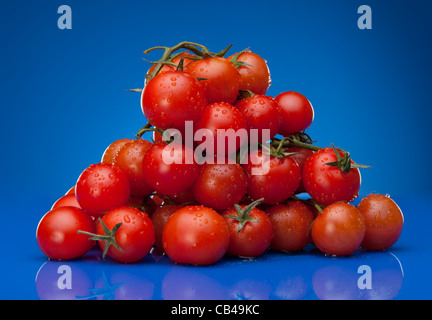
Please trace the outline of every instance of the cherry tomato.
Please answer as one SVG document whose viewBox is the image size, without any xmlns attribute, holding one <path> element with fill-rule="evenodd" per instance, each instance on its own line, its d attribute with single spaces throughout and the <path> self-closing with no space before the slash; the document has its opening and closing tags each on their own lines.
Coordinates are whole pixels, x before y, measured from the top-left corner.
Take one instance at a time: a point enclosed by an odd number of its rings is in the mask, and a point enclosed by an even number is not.
<svg viewBox="0 0 432 320">
<path fill-rule="evenodd" d="M 147 182 L 143 171 L 144 161 L 143 163 L 144 157 L 147 151 L 153 144 L 149 141 L 141 139 L 133 140 L 123 145 L 117 153 L 114 162 L 118 167 L 126 173 L 130 184 L 130 192 L 133 197 L 144 197 L 152 193 L 154 190 Z"/>
<path fill-rule="evenodd" d="M 364 249 L 371 250 L 383 250 L 392 246 L 399 238 L 402 231 L 404 220 L 403 214 L 401 210 L 394 200 L 387 196 L 379 194 L 372 194 L 363 198 L 359 203 L 358 208 L 364 217 L 366 222 L 366 231 L 365 236 L 361 245 Z"/>
<path fill-rule="evenodd" d="M 309 127 L 313 121 L 314 117 L 314 110 L 311 104 L 307 98 L 301 94 L 293 91 L 287 91 L 289 92 L 284 92 L 276 96 L 275 100 L 281 108 L 281 126 L 279 130 L 279 133 L 284 136 L 288 136 L 294 133 L 298 132 L 303 131 Z"/>
<path fill-rule="evenodd" d="M 111 235 L 110 240 L 102 239 L 98 240 L 99 245 L 106 255 L 117 261 L 127 263 L 135 262 L 145 257 L 149 252 L 155 241 L 155 235 L 154 228 L 150 219 L 147 214 L 135 208 L 122 206 L 109 211 L 105 214 L 97 225 L 97 235 L 102 236 Z M 110 232 L 105 229 L 104 224 Z"/>
<path fill-rule="evenodd" d="M 272 97 L 263 95 L 257 95 L 244 99 L 243 99 L 236 103 L 236 107 L 241 111 L 244 116 L 249 129 L 258 129 L 258 136 L 261 140 L 263 130 L 269 130 L 269 139 L 273 138 L 278 133 L 281 123 L 281 119 L 280 117 L 281 111 L 279 106 Z"/>
<path fill-rule="evenodd" d="M 201 166 L 200 172 L 193 186 L 193 193 L 194 197 L 197 201 L 205 206 L 218 210 L 223 210 L 231 207 L 234 203 L 238 203 L 242 199 L 245 194 L 247 185 L 247 176 L 240 165 L 236 163 L 233 164 L 225 163 L 223 164 L 205 164 Z"/>
<path fill-rule="evenodd" d="M 118 151 L 122 148 L 121 147 L 125 145 L 125 144 L 133 141 L 133 139 L 129 139 L 123 138 L 125 139 L 120 139 L 115 141 L 108 146 L 105 150 L 102 156 L 101 162 L 109 164 L 114 164 L 114 161 Z"/>
<path fill-rule="evenodd" d="M 209 104 L 204 110 L 201 117 L 195 125 L 195 130 L 206 129 L 210 130 L 212 132 L 214 139 L 214 155 L 222 156 L 220 152 L 224 152 L 224 156 L 231 154 L 239 149 L 247 140 L 247 125 L 244 116 L 237 108 L 230 104 L 225 102 Z M 225 150 L 219 148 L 219 145 L 225 148 Z"/>
<path fill-rule="evenodd" d="M 229 247 L 227 253 L 230 255 L 242 257 L 254 257 L 262 255 L 269 247 L 273 236 L 273 231 L 271 221 L 265 212 L 255 207 L 248 212 L 241 212 L 247 209 L 248 205 L 241 205 L 237 208 L 233 206 L 226 210 L 222 213 L 228 225 L 230 232 L 230 236 Z"/>
<path fill-rule="evenodd" d="M 88 232 L 95 232 L 95 225 L 93 219 L 85 212 L 80 208 L 69 206 L 64 206 L 55 208 L 51 210 L 43 216 L 38 225 L 36 233 L 37 242 L 42 252 L 51 259 L 64 260 L 74 259 L 85 255 L 94 245 L 95 241 L 89 241 L 87 236 L 77 233 L 78 230 L 84 230 Z"/>
<path fill-rule="evenodd" d="M 338 202 L 328 206 L 323 209 L 322 213 L 318 215 L 313 224 L 311 232 L 313 243 L 325 254 L 341 256 L 351 254 L 358 250 L 364 237 L 366 229 L 365 220 L 360 211 L 354 206 L 345 202 Z"/>
<path fill-rule="evenodd" d="M 311 240 L 310 230 L 315 217 L 311 208 L 307 205 L 299 201 L 287 201 L 286 204 L 278 204 L 267 209 L 266 212 L 269 217 L 273 227 L 274 235 L 270 247 L 271 249 L 291 252 L 303 249 Z"/>
<path fill-rule="evenodd" d="M 234 61 L 240 62 L 244 62 L 248 65 L 243 65 L 236 67 L 240 75 L 240 90 L 249 90 L 254 93 L 259 94 L 265 94 L 270 86 L 271 82 L 269 69 L 266 60 L 257 54 L 250 51 L 244 51 L 239 55 L 238 53 L 231 56 L 228 58 L 231 62 L 235 55 L 238 55 Z"/>
<path fill-rule="evenodd" d="M 196 78 L 201 78 L 200 82 L 203 86 L 207 100 L 209 104 L 220 102 L 234 103 L 239 93 L 239 87 L 240 75 L 235 66 L 227 59 L 223 57 L 210 57 L 191 62 L 184 70 Z"/>
<path fill-rule="evenodd" d="M 74 193 L 70 193 L 61 197 L 55 202 L 51 208 L 51 210 L 56 208 L 58 207 L 71 206 L 79 208 L 81 208 L 78 202 Z"/>
<path fill-rule="evenodd" d="M 165 141 L 152 146 L 146 153 L 143 161 L 144 163 L 143 170 L 147 183 L 159 194 L 166 196 L 170 196 L 179 194 L 191 188 L 195 180 L 199 173 L 199 166 L 194 160 L 194 152 L 184 145 L 176 143 L 165 144 Z"/>
<path fill-rule="evenodd" d="M 230 232 L 224 218 L 213 209 L 202 206 L 186 206 L 173 214 L 167 221 L 163 231 L 163 246 L 165 251 L 169 258 L 178 263 L 198 265 L 207 265 L 215 263 L 223 257 L 228 249 L 230 237 Z"/>
<path fill-rule="evenodd" d="M 203 88 L 199 81 L 189 74 L 185 72 L 177 71 L 169 71 L 157 75 L 146 84 L 142 93 L 141 104 L 143 112 L 148 121 L 156 127 L 164 130 L 170 128 L 175 128 L 184 133 L 185 121 L 196 121 L 201 115 L 207 103 Z"/>
<path fill-rule="evenodd" d="M 189 58 L 195 58 L 196 56 L 186 51 L 181 53 L 177 56 L 171 60 L 171 62 L 177 65 L 179 64 L 182 58 L 183 58 L 183 68 L 185 67 L 194 60 Z M 177 71 L 177 67 L 172 65 L 167 64 L 162 66 L 162 67 L 158 73 L 159 74 L 169 71 Z M 147 74 L 151 74 L 154 70 L 155 69 L 157 64 L 153 64 L 149 69 L 147 73 Z"/>
<path fill-rule="evenodd" d="M 302 172 L 305 163 L 308 157 L 312 155 L 315 152 L 312 150 L 299 147 L 291 147 L 287 149 L 286 148 L 285 152 L 290 153 L 296 153 L 291 155 L 292 158 L 297 162 L 300 167 L 300 168 Z M 303 185 L 303 181 L 301 180 L 298 188 L 295 192 L 296 194 L 305 192 L 304 186 Z"/>
<path fill-rule="evenodd" d="M 358 168 L 352 168 L 347 172 L 343 172 L 340 167 L 335 167 L 325 164 L 332 162 L 337 161 L 337 157 L 334 149 L 327 147 L 316 152 L 307 159 L 304 165 L 302 173 L 302 183 L 307 193 L 320 204 L 327 205 L 340 201 L 350 202 L 357 197 L 361 182 L 360 172 Z M 342 152 L 338 150 L 339 154 L 343 158 L 344 156 Z"/>
<path fill-rule="evenodd" d="M 255 150 L 249 154 L 247 163 L 242 165 L 245 170 L 249 175 L 247 190 L 247 194 L 254 200 L 264 198 L 263 203 L 266 204 L 276 204 L 285 200 L 293 194 L 299 185 L 301 177 L 300 167 L 294 159 L 289 156 L 282 158 L 280 158 L 273 156 L 264 157 L 260 150 Z M 254 174 L 254 170 L 261 171 L 265 174 Z"/>
<path fill-rule="evenodd" d="M 130 185 L 126 174 L 119 168 L 117 166 L 105 163 L 100 163 L 96 164 L 92 164 L 82 172 L 76 184 L 76 197 L 79 204 L 83 210 L 96 217 L 101 216 L 107 211 L 126 204 L 129 200 L 130 194 Z"/>
<path fill-rule="evenodd" d="M 165 225 L 168 219 L 177 211 L 184 207 L 180 205 L 163 205 L 158 207 L 157 207 L 151 218 L 155 231 L 155 247 L 161 251 L 164 252 L 162 239 L 163 231 Z"/>
</svg>

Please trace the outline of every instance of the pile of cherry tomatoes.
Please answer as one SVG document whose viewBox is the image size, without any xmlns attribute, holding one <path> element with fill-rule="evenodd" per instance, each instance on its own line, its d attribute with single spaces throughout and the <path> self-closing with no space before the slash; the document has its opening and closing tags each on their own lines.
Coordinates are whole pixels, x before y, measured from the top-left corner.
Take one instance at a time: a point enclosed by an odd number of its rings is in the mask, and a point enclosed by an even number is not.
<svg viewBox="0 0 432 320">
<path fill-rule="evenodd" d="M 402 232 L 403 218 L 401 210 L 389 196 L 374 194 L 364 197 L 356 207 L 352 202 L 358 196 L 361 182 L 359 168 L 367 167 L 354 162 L 347 151 L 332 145 L 324 148 L 314 145 L 306 131 L 314 120 L 314 110 L 309 100 L 299 92 L 287 91 L 273 97 L 266 94 L 270 84 L 270 75 L 266 60 L 247 49 L 225 58 L 230 46 L 215 54 L 206 47 L 192 42 L 182 42 L 172 47 L 155 47 L 144 52 L 163 50 L 162 57 L 147 71 L 144 89 L 132 89 L 141 92 L 141 108 L 148 123 L 137 132 L 134 139 L 118 139 L 106 148 L 100 163 L 93 164 L 83 171 L 72 188 L 52 205 L 52 209 L 41 218 L 37 230 L 37 240 L 41 251 L 51 259 L 73 259 L 85 255 L 98 243 L 104 257 L 127 263 L 139 261 L 152 250 L 159 250 L 178 263 L 201 265 L 214 264 L 226 255 L 242 257 L 257 257 L 269 250 L 296 252 L 311 244 L 327 255 L 349 255 L 358 250 L 382 250 L 394 245 Z M 252 135 L 256 135 L 258 144 L 252 149 Z M 142 138 L 149 131 L 152 139 Z"/>
</svg>

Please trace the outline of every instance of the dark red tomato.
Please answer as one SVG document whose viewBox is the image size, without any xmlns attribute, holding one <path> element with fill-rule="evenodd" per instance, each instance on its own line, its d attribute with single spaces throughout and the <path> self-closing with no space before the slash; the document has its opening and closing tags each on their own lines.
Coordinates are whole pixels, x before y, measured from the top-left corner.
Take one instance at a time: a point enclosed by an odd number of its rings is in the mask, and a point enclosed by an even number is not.
<svg viewBox="0 0 432 320">
<path fill-rule="evenodd" d="M 238 150 L 248 139 L 247 132 L 247 126 L 246 121 L 242 113 L 237 108 L 230 104 L 225 102 L 209 104 L 204 110 L 201 117 L 196 124 L 195 131 L 202 129 L 208 129 L 213 134 L 214 140 L 214 155 L 217 155 L 223 158 L 227 155 L 231 154 Z M 207 136 L 204 140 L 207 142 Z"/>
<path fill-rule="evenodd" d="M 148 121 L 156 127 L 164 130 L 170 128 L 175 128 L 184 133 L 185 121 L 196 121 L 200 116 L 207 103 L 203 88 L 199 81 L 189 74 L 185 72 L 177 71 L 169 71 L 158 75 L 149 81 L 146 85 L 142 93 L 141 104 L 143 112 Z"/>
<path fill-rule="evenodd" d="M 273 226 L 274 236 L 271 243 L 270 248 L 275 250 L 292 252 L 303 249 L 310 241 L 311 236 L 310 233 L 311 227 L 315 217 L 311 208 L 307 205 L 299 201 L 287 201 L 286 204 L 278 204 L 267 209 L 266 212 L 268 215 Z"/>
<path fill-rule="evenodd" d="M 271 221 L 264 211 L 254 208 L 246 215 L 250 220 L 245 222 L 240 231 L 239 228 L 240 221 L 232 218 L 232 216 L 236 217 L 240 216 L 235 207 L 231 207 L 222 213 L 229 228 L 230 232 L 230 236 L 229 247 L 227 253 L 230 255 L 242 257 L 255 257 L 261 255 L 269 248 L 273 235 L 273 231 Z M 247 206 L 242 205 L 239 207 L 244 210 Z"/>
<path fill-rule="evenodd" d="M 163 246 L 162 238 L 163 232 L 165 225 L 168 220 L 176 211 L 180 210 L 184 206 L 178 205 L 164 205 L 157 208 L 156 209 L 151 218 L 155 231 L 155 247 L 162 252 L 164 251 Z"/>
<path fill-rule="evenodd" d="M 179 194 L 191 188 L 199 172 L 199 165 L 195 162 L 193 150 L 181 144 L 175 143 L 167 144 L 162 142 L 152 146 L 146 153 L 143 161 L 144 163 L 143 170 L 147 183 L 159 194 L 166 196 L 171 196 Z"/>
<path fill-rule="evenodd" d="M 200 81 L 203 86 L 208 103 L 210 104 L 218 102 L 225 102 L 233 104 L 239 94 L 239 87 L 240 75 L 235 66 L 227 59 L 223 57 L 211 57 L 194 61 L 187 65 L 188 66 L 184 69 L 194 77 L 204 79 Z"/>
<path fill-rule="evenodd" d="M 215 263 L 223 257 L 228 249 L 230 237 L 230 232 L 224 218 L 213 209 L 202 206 L 187 206 L 175 212 L 167 221 L 163 231 L 163 246 L 166 253 L 169 258 L 178 263 L 198 265 L 207 265 Z"/>
<path fill-rule="evenodd" d="M 269 139 L 273 138 L 278 133 L 280 126 L 280 108 L 279 106 L 272 97 L 263 95 L 253 95 L 255 96 L 240 100 L 236 105 L 244 116 L 249 129 L 257 129 L 258 131 L 259 142 L 261 142 L 261 138 L 263 135 L 263 130 L 269 130 Z"/>
<path fill-rule="evenodd" d="M 143 170 L 144 162 L 144 157 L 147 151 L 153 144 L 149 141 L 141 139 L 137 139 L 127 143 L 118 151 L 114 161 L 117 166 L 126 173 L 130 184 L 131 194 L 134 197 L 144 197 L 152 193 L 154 190 L 147 182 Z"/>
<path fill-rule="evenodd" d="M 379 194 L 371 194 L 371 195 L 364 197 L 358 205 L 359 210 L 365 218 L 366 226 L 366 233 L 361 245 L 364 249 L 371 250 L 383 250 L 388 248 L 395 244 L 399 238 L 403 228 L 404 220 L 403 214 L 401 210 L 394 200 L 387 196 Z"/>
<path fill-rule="evenodd" d="M 70 206 L 64 206 L 53 209 L 44 215 L 37 226 L 36 236 L 39 247 L 43 253 L 51 259 L 64 260 L 74 259 L 85 255 L 93 246 L 95 242 L 88 240 L 88 236 L 76 233 L 79 230 L 84 230 L 88 232 L 94 233 L 96 229 L 93 219 L 85 212 L 78 208 Z"/>
<path fill-rule="evenodd" d="M 294 159 L 289 156 L 282 158 L 271 156 L 264 156 L 259 149 L 249 154 L 248 163 L 242 165 L 245 170 L 249 175 L 247 190 L 247 193 L 254 201 L 264 197 L 263 204 L 276 204 L 285 200 L 295 192 L 299 185 L 301 177 L 300 167 Z"/>
<path fill-rule="evenodd" d="M 135 262 L 145 257 L 149 252 L 155 241 L 155 235 L 154 228 L 150 219 L 147 214 L 135 208 L 122 206 L 109 211 L 105 214 L 97 225 L 97 235 L 108 235 L 102 224 L 103 223 L 112 233 L 112 239 L 107 242 L 106 240 L 98 240 L 99 245 L 106 253 L 106 255 L 117 261 L 127 263 Z M 113 244 L 114 241 L 121 251 Z M 105 251 L 105 245 L 109 246 Z M 116 227 L 119 223 L 121 225 Z"/>
<path fill-rule="evenodd" d="M 169 204 L 186 205 L 198 204 L 194 196 L 192 188 L 178 194 L 173 195 L 168 198 L 170 199 L 165 199 L 165 204 Z M 170 203 L 171 200 L 174 203 Z"/>
<path fill-rule="evenodd" d="M 271 84 L 270 74 L 268 66 L 265 59 L 257 54 L 250 51 L 245 51 L 237 57 L 236 61 L 247 63 L 249 65 L 244 65 L 237 67 L 237 69 L 240 75 L 240 90 L 249 90 L 254 93 L 259 94 L 266 94 L 267 91 Z M 228 58 L 231 62 L 235 54 Z"/>
<path fill-rule="evenodd" d="M 120 139 L 115 141 L 108 146 L 104 152 L 102 157 L 101 162 L 109 164 L 114 164 L 114 161 L 118 151 L 122 148 L 121 147 L 125 145 L 125 144 L 133 141 L 133 139 L 128 139 L 124 138 L 126 139 Z"/>
<path fill-rule="evenodd" d="M 196 56 L 188 52 L 183 52 L 176 56 L 173 60 L 172 58 L 171 62 L 177 65 L 179 64 L 181 59 L 183 58 L 183 67 L 185 67 L 194 60 L 189 58 L 195 58 Z M 158 73 L 159 74 L 169 71 L 176 71 L 177 67 L 172 65 L 167 64 L 162 67 Z M 153 64 L 149 69 L 147 73 L 147 74 L 151 74 L 154 70 L 155 69 L 157 64 Z"/>
<path fill-rule="evenodd" d="M 309 157 L 308 157 L 304 165 L 302 173 L 302 183 L 307 193 L 317 202 L 324 205 L 328 205 L 340 201 L 350 202 L 357 197 L 361 182 L 360 172 L 358 168 L 351 168 L 348 172 L 344 172 L 338 167 L 329 166 L 326 163 L 337 161 L 336 152 L 330 147 L 319 150 Z M 342 158 L 344 157 L 343 153 L 338 151 Z"/>
<path fill-rule="evenodd" d="M 90 166 L 82 172 L 76 184 L 76 197 L 79 204 L 83 210 L 96 217 L 101 216 L 107 211 L 122 205 L 126 205 L 130 197 L 130 187 L 127 175 L 119 168 L 117 166 L 105 163 L 98 163 Z"/>
<path fill-rule="evenodd" d="M 305 130 L 310 126 L 313 121 L 314 117 L 314 110 L 311 104 L 307 98 L 301 94 L 293 91 L 287 91 L 289 92 L 284 92 L 278 95 L 275 99 L 281 109 L 281 126 L 279 130 L 279 133 L 284 136 L 288 136 L 295 133 Z"/>
<path fill-rule="evenodd" d="M 358 250 L 363 239 L 366 231 L 365 219 L 359 210 L 354 206 L 345 202 L 338 202 L 325 207 L 315 220 L 312 226 L 311 233 L 314 245 L 325 254 L 341 256 L 351 254 Z"/>
<path fill-rule="evenodd" d="M 223 164 L 205 164 L 201 166 L 200 172 L 193 186 L 193 193 L 196 200 L 203 205 L 218 210 L 224 210 L 239 202 L 245 195 L 247 184 L 247 176 L 240 165 L 236 163 L 233 164 L 225 163 Z"/>
<path fill-rule="evenodd" d="M 296 153 L 290 156 L 299 164 L 301 171 L 302 171 L 307 158 L 313 154 L 315 152 L 311 150 L 299 147 L 291 147 L 287 149 L 286 148 L 285 152 L 290 153 Z M 301 180 L 298 188 L 295 192 L 296 194 L 305 192 L 305 191 L 302 180 Z"/>
</svg>

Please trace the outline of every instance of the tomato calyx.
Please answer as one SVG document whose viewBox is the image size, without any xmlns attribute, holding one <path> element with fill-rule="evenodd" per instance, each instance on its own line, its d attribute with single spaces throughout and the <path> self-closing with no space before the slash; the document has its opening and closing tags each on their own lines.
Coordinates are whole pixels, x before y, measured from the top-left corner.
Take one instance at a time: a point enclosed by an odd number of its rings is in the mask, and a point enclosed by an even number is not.
<svg viewBox="0 0 432 320">
<path fill-rule="evenodd" d="M 105 245 L 103 251 L 103 259 L 105 259 L 108 250 L 111 245 L 115 247 L 119 251 L 123 252 L 123 251 L 117 243 L 115 238 L 117 230 L 121 227 L 122 223 L 118 223 L 110 230 L 103 222 L 100 217 L 98 221 L 103 229 L 104 233 L 103 235 L 95 234 L 88 232 L 80 230 L 77 231 L 77 233 L 89 235 L 92 236 L 88 239 L 90 240 L 101 241 L 105 242 Z"/>
<path fill-rule="evenodd" d="M 244 226 L 248 221 L 261 223 L 260 222 L 260 221 L 250 216 L 251 211 L 265 199 L 261 198 L 250 203 L 250 204 L 243 208 L 238 204 L 234 204 L 234 206 L 236 210 L 238 215 L 226 215 L 223 217 L 228 217 L 238 221 L 239 223 L 238 229 L 237 233 L 238 233 L 242 230 Z"/>
<path fill-rule="evenodd" d="M 230 61 L 232 63 L 233 63 L 236 68 L 238 68 L 242 66 L 250 66 L 251 68 L 251 65 L 245 62 L 237 60 L 240 55 L 245 52 L 251 50 L 248 48 L 246 48 L 233 55 Z"/>
<path fill-rule="evenodd" d="M 337 161 L 331 162 L 326 163 L 326 165 L 340 168 L 342 172 L 349 172 L 351 168 L 370 168 L 370 166 L 359 164 L 352 162 L 350 156 L 349 152 L 346 151 L 339 148 L 336 148 L 332 143 L 332 147 L 336 155 L 337 159 Z M 340 151 L 343 155 L 343 157 L 341 157 L 340 153 L 337 151 Z"/>
</svg>

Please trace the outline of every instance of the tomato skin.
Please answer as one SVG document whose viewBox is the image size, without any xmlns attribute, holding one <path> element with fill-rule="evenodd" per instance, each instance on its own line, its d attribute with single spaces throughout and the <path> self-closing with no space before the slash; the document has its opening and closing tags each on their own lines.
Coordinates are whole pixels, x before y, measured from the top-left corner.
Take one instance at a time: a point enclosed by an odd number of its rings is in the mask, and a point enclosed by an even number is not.
<svg viewBox="0 0 432 320">
<path fill-rule="evenodd" d="M 193 150 L 181 144 L 176 143 L 166 144 L 165 141 L 152 146 L 146 153 L 143 160 L 143 172 L 147 182 L 157 193 L 166 196 L 174 196 L 190 189 L 199 173 L 199 166 L 194 160 Z M 176 160 L 180 160 L 180 163 L 167 163 L 164 160 L 164 155 Z M 192 159 L 192 163 L 186 163 L 186 159 Z"/>
<path fill-rule="evenodd" d="M 225 102 L 209 104 L 204 110 L 200 118 L 196 124 L 194 130 L 207 129 L 213 133 L 214 141 L 214 155 L 219 155 L 221 152 L 218 147 L 218 142 L 225 146 L 225 156 L 230 155 L 229 138 L 231 137 L 228 130 L 233 130 L 238 136 L 236 139 L 233 149 L 238 150 L 247 140 L 247 126 L 246 121 L 242 113 L 234 106 Z M 224 130 L 228 135 L 223 135 L 221 131 L 217 130 Z"/>
<path fill-rule="evenodd" d="M 117 153 L 114 162 L 118 167 L 126 173 L 130 184 L 130 192 L 133 197 L 144 197 L 152 193 L 154 190 L 147 182 L 143 170 L 143 164 L 144 157 L 147 151 L 153 144 L 149 141 L 141 139 L 133 140 L 123 145 Z"/>
<path fill-rule="evenodd" d="M 163 246 L 165 251 L 169 258 L 178 263 L 198 265 L 207 265 L 215 263 L 223 257 L 228 249 L 230 237 L 230 232 L 224 218 L 212 209 L 202 206 L 187 206 L 175 212 L 168 220 L 163 231 Z"/>
<path fill-rule="evenodd" d="M 133 139 L 129 139 L 125 138 L 124 139 L 120 139 L 113 142 L 106 148 L 102 156 L 101 162 L 109 164 L 115 164 L 114 162 L 118 151 L 126 144 L 133 141 Z"/>
<path fill-rule="evenodd" d="M 249 66 L 246 65 L 240 66 L 237 69 L 240 75 L 240 82 L 239 86 L 240 90 L 249 90 L 254 93 L 259 94 L 266 94 L 267 91 L 271 84 L 269 68 L 266 62 L 262 57 L 257 54 L 250 51 L 245 51 L 238 56 L 236 60 L 249 64 Z M 228 58 L 230 61 L 235 54 Z"/>
<path fill-rule="evenodd" d="M 177 71 L 168 71 L 156 76 L 148 82 L 144 88 L 141 99 L 142 111 L 149 122 L 156 127 L 164 130 L 170 128 L 175 128 L 184 133 L 185 121 L 194 121 L 198 120 L 203 110 L 208 103 L 201 83 L 191 75 L 185 72 Z"/>
<path fill-rule="evenodd" d="M 222 164 L 205 164 L 201 166 L 200 172 L 193 186 L 193 193 L 194 197 L 197 201 L 205 206 L 218 210 L 223 210 L 229 208 L 235 203 L 239 203 L 245 194 L 247 185 L 247 176 L 240 165 L 236 163 L 233 164 L 226 163 Z"/>
<path fill-rule="evenodd" d="M 93 164 L 83 171 L 77 181 L 75 190 L 77 200 L 82 209 L 91 215 L 96 217 L 101 216 L 107 211 L 119 206 L 125 205 L 129 201 L 130 193 L 130 185 L 126 174 L 121 169 L 114 165 L 103 163 L 96 164 Z"/>
<path fill-rule="evenodd" d="M 108 247 L 107 255 L 113 259 L 120 262 L 129 263 L 135 262 L 145 257 L 149 252 L 155 241 L 155 235 L 154 228 L 150 219 L 147 214 L 135 208 L 125 206 L 121 206 L 107 212 L 101 219 L 106 226 L 111 230 L 119 223 L 122 223 L 115 235 L 116 242 L 123 251 L 120 251 L 113 246 Z M 100 223 L 97 223 L 97 234 L 103 235 L 104 231 Z M 105 246 L 105 241 L 98 241 L 101 248 L 103 250 Z"/>
<path fill-rule="evenodd" d="M 162 252 L 164 252 L 162 237 L 164 228 L 168 220 L 176 211 L 177 211 L 184 207 L 180 205 L 164 205 L 157 208 L 151 217 L 152 222 L 155 230 L 155 247 Z"/>
<path fill-rule="evenodd" d="M 196 56 L 186 51 L 181 53 L 171 61 L 173 63 L 178 65 L 179 64 L 181 59 L 184 58 L 183 63 L 183 68 L 185 67 L 194 60 L 190 59 L 187 58 L 189 57 L 193 58 Z M 177 67 L 170 65 L 166 64 L 168 65 L 163 65 L 159 72 L 157 73 L 159 74 L 170 71 L 177 71 Z M 151 74 L 154 70 L 155 69 L 157 64 L 153 64 L 149 69 L 147 73 L 147 74 Z"/>
<path fill-rule="evenodd" d="M 295 133 L 305 130 L 312 124 L 314 117 L 314 110 L 311 104 L 307 98 L 301 94 L 293 91 L 288 91 L 279 94 L 275 99 L 281 109 L 281 126 L 279 130 L 279 133 L 284 136 L 288 136 Z"/>
<path fill-rule="evenodd" d="M 81 209 L 81 208 L 78 202 L 74 193 L 70 193 L 61 197 L 55 202 L 51 208 L 51 210 L 56 208 L 59 207 L 69 206 L 76 207 Z"/>
<path fill-rule="evenodd" d="M 338 202 L 328 206 L 323 209 L 322 213 L 318 215 L 313 224 L 311 232 L 313 242 L 319 250 L 326 254 L 340 256 L 349 255 L 358 250 L 364 237 L 366 229 L 365 219 L 359 210 L 354 206 L 345 202 Z"/>
<path fill-rule="evenodd" d="M 296 161 L 289 156 L 281 158 L 270 156 L 268 160 L 260 164 L 258 159 L 262 156 L 261 151 L 257 150 L 249 153 L 248 163 L 242 165 L 245 170 L 249 175 L 247 190 L 247 193 L 254 201 L 264 197 L 263 204 L 276 204 L 285 200 L 293 194 L 300 184 L 301 174 L 300 168 Z M 253 169 L 263 169 L 267 169 L 267 173 L 261 175 L 253 174 Z"/>
<path fill-rule="evenodd" d="M 291 252 L 301 250 L 309 243 L 311 238 L 310 229 L 315 218 L 312 209 L 307 205 L 299 201 L 287 201 L 287 204 L 278 204 L 267 209 L 266 212 L 269 217 L 273 227 L 274 235 L 270 248 L 274 250 L 285 251 Z"/>
<path fill-rule="evenodd" d="M 196 78 L 203 78 L 207 80 L 200 80 L 200 81 L 204 89 L 205 95 L 209 104 L 220 102 L 225 102 L 233 104 L 239 94 L 239 87 L 240 75 L 235 66 L 227 59 L 223 57 L 210 57 L 191 62 L 191 63 L 186 66 L 185 71 L 189 73 Z"/>
<path fill-rule="evenodd" d="M 271 139 L 278 133 L 281 123 L 281 111 L 279 106 L 272 97 L 263 95 L 257 95 L 238 101 L 235 106 L 241 111 L 244 116 L 249 129 L 258 129 L 259 137 L 262 137 L 262 130 L 269 130 Z"/>
<path fill-rule="evenodd" d="M 388 248 L 395 244 L 399 238 L 403 228 L 404 220 L 403 214 L 401 210 L 394 200 L 384 195 L 378 194 L 372 194 L 363 198 L 359 203 L 358 208 L 364 217 L 366 224 L 366 233 L 361 245 L 364 249 L 371 250 L 383 250 Z"/>
<path fill-rule="evenodd" d="M 269 218 L 264 211 L 263 211 L 254 207 L 248 216 L 257 220 L 260 222 L 252 221 L 247 221 L 244 225 L 240 232 L 238 232 L 239 228 L 239 221 L 225 215 L 239 216 L 237 211 L 233 206 L 223 212 L 222 215 L 227 223 L 230 231 L 230 236 L 229 247 L 227 251 L 227 254 L 240 257 L 254 257 L 262 255 L 269 247 L 273 236 L 273 230 L 271 222 Z M 247 206 L 246 205 L 239 206 L 243 209 Z"/>
<path fill-rule="evenodd" d="M 302 173 L 302 183 L 307 193 L 320 204 L 327 205 L 340 201 L 350 202 L 357 197 L 361 183 L 361 178 L 359 168 L 351 168 L 349 172 L 344 172 L 339 168 L 326 165 L 326 163 L 337 161 L 337 156 L 332 148 L 327 147 L 316 152 L 307 159 L 304 165 Z M 338 151 L 342 158 L 344 157 L 343 153 Z"/>
<path fill-rule="evenodd" d="M 285 150 L 285 152 L 290 153 L 296 153 L 290 156 L 297 162 L 300 167 L 301 171 L 303 171 L 303 168 L 306 161 L 308 157 L 309 157 L 315 152 L 312 150 L 299 147 L 290 147 L 289 149 Z M 298 188 L 295 192 L 296 194 L 305 192 L 306 191 L 303 185 L 303 182 L 301 178 L 300 184 Z"/>
<path fill-rule="evenodd" d="M 60 260 L 68 260 L 80 257 L 87 253 L 94 245 L 95 241 L 89 240 L 87 235 L 77 233 L 78 230 L 83 230 L 89 232 L 94 233 L 96 229 L 93 219 L 85 212 L 80 208 L 69 206 L 65 206 L 55 208 L 46 213 L 41 219 L 37 227 L 36 236 L 39 247 L 43 253 L 51 259 Z"/>
</svg>

